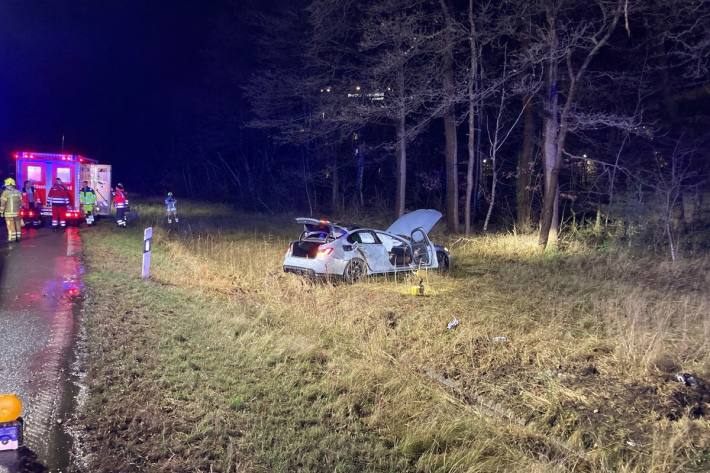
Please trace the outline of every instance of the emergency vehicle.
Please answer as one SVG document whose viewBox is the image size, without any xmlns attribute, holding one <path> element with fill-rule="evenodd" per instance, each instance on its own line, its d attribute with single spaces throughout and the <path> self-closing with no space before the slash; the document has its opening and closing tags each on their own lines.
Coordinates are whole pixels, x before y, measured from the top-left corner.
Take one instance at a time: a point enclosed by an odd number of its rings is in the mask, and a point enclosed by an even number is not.
<svg viewBox="0 0 710 473">
<path fill-rule="evenodd" d="M 90 187 L 94 189 L 97 199 L 94 215 L 110 215 L 111 197 L 111 165 L 100 164 L 95 160 L 76 154 L 39 153 L 33 152 L 16 152 L 14 156 L 16 163 L 16 176 L 17 188 L 22 190 L 25 181 L 30 181 L 35 189 L 35 199 L 42 203 L 41 216 L 45 218 L 51 218 L 51 207 L 47 205 L 47 194 L 57 178 L 60 178 L 63 184 L 70 194 L 70 203 L 67 209 L 66 218 L 68 222 L 80 222 L 83 218 L 80 207 L 79 193 L 84 181 L 88 181 Z M 23 212 L 22 217 L 33 218 L 34 208 Z"/>
</svg>

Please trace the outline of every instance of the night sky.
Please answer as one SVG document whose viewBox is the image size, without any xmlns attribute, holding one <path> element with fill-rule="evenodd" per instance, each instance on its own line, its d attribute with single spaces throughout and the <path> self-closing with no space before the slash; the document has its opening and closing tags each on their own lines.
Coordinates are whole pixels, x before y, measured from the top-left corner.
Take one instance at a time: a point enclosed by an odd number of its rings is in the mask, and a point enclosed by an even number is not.
<svg viewBox="0 0 710 473">
<path fill-rule="evenodd" d="M 65 151 L 80 153 L 114 165 L 116 178 L 125 180 L 127 172 L 156 160 L 172 139 L 184 102 L 202 87 L 202 78 L 215 17 L 225 2 L 120 0 L 3 0 L 0 4 L 0 147 L 7 168 L 13 168 L 8 154 L 19 149 L 53 152 L 61 150 L 61 136 L 65 135 Z"/>
</svg>

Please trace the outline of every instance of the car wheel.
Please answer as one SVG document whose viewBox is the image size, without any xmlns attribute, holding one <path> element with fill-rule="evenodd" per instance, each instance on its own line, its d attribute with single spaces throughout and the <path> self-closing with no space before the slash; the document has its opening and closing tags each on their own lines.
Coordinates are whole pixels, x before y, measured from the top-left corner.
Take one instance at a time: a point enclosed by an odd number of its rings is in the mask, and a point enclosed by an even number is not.
<svg viewBox="0 0 710 473">
<path fill-rule="evenodd" d="M 346 282 L 351 284 L 359 281 L 367 274 L 366 265 L 365 261 L 359 258 L 354 258 L 349 261 L 344 271 L 343 275 Z"/>
<path fill-rule="evenodd" d="M 450 271 L 450 260 L 448 255 L 442 251 L 438 251 L 437 254 L 438 268 L 440 272 L 447 273 Z"/>
</svg>

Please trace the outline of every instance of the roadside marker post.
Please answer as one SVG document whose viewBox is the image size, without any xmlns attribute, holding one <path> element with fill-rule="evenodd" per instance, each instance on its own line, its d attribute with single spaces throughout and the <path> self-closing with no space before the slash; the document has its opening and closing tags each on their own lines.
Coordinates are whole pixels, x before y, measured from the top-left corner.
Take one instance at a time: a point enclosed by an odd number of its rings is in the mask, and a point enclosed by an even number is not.
<svg viewBox="0 0 710 473">
<path fill-rule="evenodd" d="M 149 227 L 144 230 L 144 243 L 143 247 L 142 270 L 142 278 L 147 280 L 150 276 L 150 267 L 151 259 L 152 241 L 153 231 L 152 227 Z"/>
</svg>

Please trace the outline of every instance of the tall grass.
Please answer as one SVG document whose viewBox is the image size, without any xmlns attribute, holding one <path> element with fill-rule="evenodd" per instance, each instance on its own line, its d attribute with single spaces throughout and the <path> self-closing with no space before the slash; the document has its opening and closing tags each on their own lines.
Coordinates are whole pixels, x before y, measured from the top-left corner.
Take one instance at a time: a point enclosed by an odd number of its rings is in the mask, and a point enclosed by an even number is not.
<svg viewBox="0 0 710 473">
<path fill-rule="evenodd" d="M 669 265 L 618 251 L 597 252 L 582 245 L 554 254 L 540 254 L 533 237 L 502 235 L 449 240 L 456 269 L 448 277 L 437 273 L 372 279 L 356 285 L 314 283 L 280 271 L 286 244 L 299 230 L 283 217 L 232 216 L 228 209 L 183 206 L 180 230 L 163 227 L 157 206 L 142 206 L 141 218 L 156 225 L 153 284 L 192 300 L 188 310 L 171 318 L 176 327 L 198 329 L 200 341 L 234 357 L 244 356 L 267 371 L 251 375 L 258 386 L 265 378 L 280 377 L 290 388 L 265 383 L 287 403 L 314 402 L 321 407 L 290 410 L 290 416 L 303 416 L 310 436 L 292 456 L 336 456 L 344 438 L 357 431 L 371 452 L 351 451 L 349 461 L 326 461 L 320 470 L 315 460 L 290 463 L 288 445 L 295 437 L 280 432 L 276 419 L 285 414 L 273 405 L 231 395 L 224 401 L 227 418 L 244 419 L 243 405 L 259 404 L 261 421 L 249 418 L 251 429 L 235 448 L 263 463 L 289 471 L 373 470 L 463 471 L 702 471 L 710 467 L 710 426 L 705 418 L 689 415 L 694 403 L 677 407 L 678 396 L 691 399 L 690 389 L 672 380 L 677 371 L 693 372 L 700 379 L 710 376 L 708 259 L 698 259 Z M 101 230 L 87 237 L 93 252 L 110 244 L 123 272 L 137 266 L 138 254 L 132 233 L 118 235 Z M 205 362 L 217 376 L 238 361 L 213 355 Z M 413 297 L 408 290 L 422 276 L 431 290 L 428 297 Z M 187 363 L 170 349 L 162 362 L 169 368 Z M 374 450 L 385 460 L 360 466 L 356 457 L 371 458 Z M 259 442 L 266 435 L 280 454 L 266 453 Z M 455 317 L 462 322 L 456 329 L 446 330 L 447 322 Z M 100 272 L 103 264 L 95 253 L 90 265 Z M 205 383 L 219 390 L 219 378 Z M 159 342 L 171 333 L 153 336 Z"/>
</svg>

